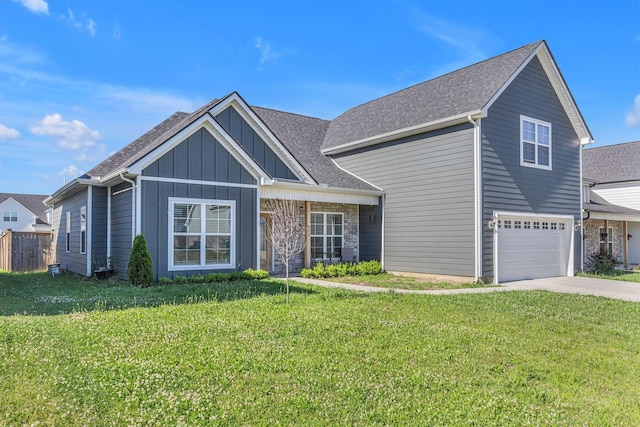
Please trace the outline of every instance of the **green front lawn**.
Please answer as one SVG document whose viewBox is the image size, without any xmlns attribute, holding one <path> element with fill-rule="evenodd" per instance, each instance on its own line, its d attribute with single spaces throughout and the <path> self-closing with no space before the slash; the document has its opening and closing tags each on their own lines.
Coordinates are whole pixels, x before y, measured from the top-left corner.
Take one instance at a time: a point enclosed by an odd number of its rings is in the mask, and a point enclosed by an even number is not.
<svg viewBox="0 0 640 427">
<path fill-rule="evenodd" d="M 282 281 L 244 282 L 231 285 L 170 286 L 136 289 L 64 277 L 51 279 L 44 275 L 14 275 L 0 273 L 0 420 L 0 425 L 385 425 L 640 425 L 640 304 L 594 297 L 538 292 L 503 292 L 462 295 L 426 295 L 368 294 L 300 285 L 292 286 L 291 303 L 286 306 Z"/>
<path fill-rule="evenodd" d="M 587 273 L 578 273 L 580 276 L 597 278 L 623 281 L 632 282 L 640 282 L 640 271 L 636 270 L 631 271 L 629 270 L 615 270 L 612 274 L 602 275 L 598 275 Z"/>
<path fill-rule="evenodd" d="M 433 279 L 395 275 L 387 273 L 382 273 L 375 275 L 351 276 L 321 279 L 335 282 L 386 288 L 417 290 L 428 290 L 451 289 L 472 288 L 494 286 L 490 284 L 478 284 L 470 282 L 462 283 L 442 281 L 434 281 Z"/>
</svg>

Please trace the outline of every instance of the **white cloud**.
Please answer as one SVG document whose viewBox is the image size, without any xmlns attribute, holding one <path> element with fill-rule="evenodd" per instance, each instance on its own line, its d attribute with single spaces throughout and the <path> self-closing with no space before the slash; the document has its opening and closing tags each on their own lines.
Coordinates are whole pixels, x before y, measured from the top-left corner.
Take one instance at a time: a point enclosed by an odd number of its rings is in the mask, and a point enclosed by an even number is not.
<svg viewBox="0 0 640 427">
<path fill-rule="evenodd" d="M 78 155 L 73 157 L 73 160 L 81 162 L 91 162 L 95 160 L 96 158 L 96 156 L 90 156 L 84 153 Z"/>
<path fill-rule="evenodd" d="M 113 36 L 115 40 L 120 40 L 121 36 L 121 31 L 120 27 L 116 24 L 114 27 L 113 32 Z"/>
<path fill-rule="evenodd" d="M 2 124 L 0 124 L 0 141 L 12 139 L 16 139 L 20 137 L 20 132 L 13 128 L 11 128 L 7 127 Z"/>
<path fill-rule="evenodd" d="M 32 12 L 37 13 L 41 13 L 48 14 L 49 12 L 48 7 L 48 3 L 43 0 L 14 0 L 14 2 L 20 3 L 25 7 Z"/>
<path fill-rule="evenodd" d="M 95 36 L 96 30 L 96 25 L 94 21 L 90 18 L 89 17 L 86 27 L 87 29 L 90 33 L 92 37 Z"/>
<path fill-rule="evenodd" d="M 281 56 L 280 53 L 274 51 L 271 46 L 269 42 L 265 40 L 261 37 L 256 37 L 255 47 L 260 51 L 261 55 L 260 60 L 260 64 L 263 64 L 269 61 L 277 59 Z"/>
<path fill-rule="evenodd" d="M 43 136 L 54 136 L 59 137 L 58 143 L 61 147 L 74 150 L 95 146 L 97 141 L 103 138 L 98 131 L 92 130 L 85 124 L 79 120 L 65 121 L 60 114 L 47 115 L 39 122 L 31 127 L 30 130 L 33 134 Z"/>
<path fill-rule="evenodd" d="M 172 113 L 178 111 L 187 112 L 191 112 L 197 108 L 193 102 L 185 98 L 160 92 L 154 92 L 150 90 L 125 88 L 105 85 L 98 90 L 103 96 L 121 102 L 123 101 L 127 103 L 137 111 L 142 112 L 162 113 L 166 114 L 167 112 Z"/>
<path fill-rule="evenodd" d="M 74 165 L 70 165 L 66 167 L 59 173 L 59 174 L 66 177 L 76 178 L 84 174 L 84 172 Z"/>
<path fill-rule="evenodd" d="M 625 123 L 627 127 L 633 127 L 640 126 L 640 94 L 636 96 L 633 109 L 627 114 L 625 119 Z"/>
<path fill-rule="evenodd" d="M 87 18 L 85 14 L 81 14 L 80 18 L 77 18 L 72 10 L 68 7 L 66 15 L 60 15 L 60 19 L 67 22 L 74 27 L 80 29 L 86 30 L 90 33 L 92 37 L 95 36 L 96 30 L 96 24 L 94 20 L 90 18 Z"/>
</svg>

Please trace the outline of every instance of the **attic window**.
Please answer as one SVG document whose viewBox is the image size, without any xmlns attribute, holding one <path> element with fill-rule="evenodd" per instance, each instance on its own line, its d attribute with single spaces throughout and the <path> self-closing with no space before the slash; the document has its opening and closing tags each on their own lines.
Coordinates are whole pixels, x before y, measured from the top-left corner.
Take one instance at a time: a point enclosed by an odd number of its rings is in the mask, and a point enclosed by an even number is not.
<svg viewBox="0 0 640 427">
<path fill-rule="evenodd" d="M 17 212 L 4 212 L 3 218 L 5 222 L 17 222 Z"/>
<path fill-rule="evenodd" d="M 551 170 L 552 166 L 552 136 L 551 132 L 552 128 L 550 123 L 524 116 L 521 116 L 520 137 L 521 159 L 521 165 L 530 167 Z"/>
</svg>

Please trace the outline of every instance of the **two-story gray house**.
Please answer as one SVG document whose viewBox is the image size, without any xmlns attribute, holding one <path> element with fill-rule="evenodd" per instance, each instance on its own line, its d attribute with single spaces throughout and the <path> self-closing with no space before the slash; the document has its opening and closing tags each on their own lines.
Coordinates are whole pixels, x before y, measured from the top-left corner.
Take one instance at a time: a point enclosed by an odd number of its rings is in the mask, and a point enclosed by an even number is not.
<svg viewBox="0 0 640 427">
<path fill-rule="evenodd" d="M 572 275 L 581 268 L 581 149 L 593 139 L 545 41 L 540 41 L 358 106 L 329 121 L 250 105 L 236 92 L 211 102 L 193 113 L 177 113 L 52 195 L 47 201 L 54 209 L 58 262 L 71 271 L 91 276 L 94 267 L 109 258 L 114 268 L 123 276 L 134 236 L 142 233 L 147 240 L 157 278 L 259 267 L 278 273 L 281 266 L 268 241 L 269 199 L 298 200 L 301 220 L 306 223 L 306 250 L 295 263 L 296 268 L 321 260 L 381 260 L 387 271 L 453 275 L 498 282 L 537 277 Z"/>
</svg>

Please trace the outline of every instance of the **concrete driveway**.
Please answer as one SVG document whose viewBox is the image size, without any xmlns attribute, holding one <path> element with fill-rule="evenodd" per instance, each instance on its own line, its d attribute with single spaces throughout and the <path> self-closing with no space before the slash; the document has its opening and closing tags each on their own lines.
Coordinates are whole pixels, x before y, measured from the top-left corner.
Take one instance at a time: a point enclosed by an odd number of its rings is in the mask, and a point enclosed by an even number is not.
<svg viewBox="0 0 640 427">
<path fill-rule="evenodd" d="M 429 290 L 425 291 L 417 290 L 391 289 L 340 283 L 295 277 L 294 281 L 328 287 L 341 288 L 365 292 L 392 292 L 407 294 L 427 294 L 431 295 L 446 294 L 481 293 L 521 290 L 543 290 L 556 292 L 598 296 L 629 301 L 640 302 L 640 283 L 627 282 L 581 277 L 559 277 L 527 280 L 504 283 L 496 287 L 462 289 L 444 290 Z"/>
<path fill-rule="evenodd" d="M 640 302 L 640 283 L 581 277 L 556 277 L 554 278 L 548 278 L 518 281 L 505 283 L 501 284 L 506 288 L 516 290 L 544 290 L 557 292 L 599 296 L 616 299 L 638 302 Z"/>
</svg>

